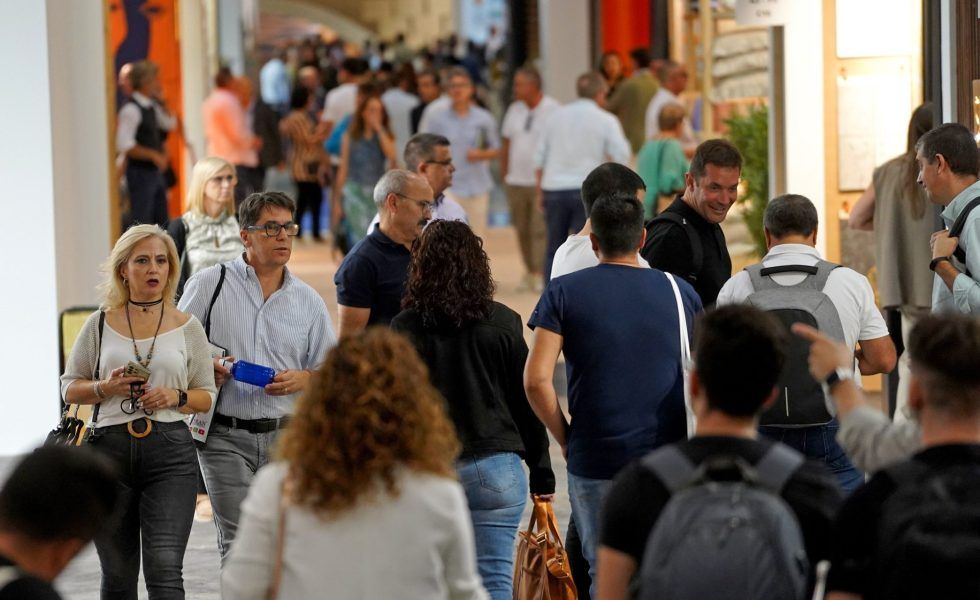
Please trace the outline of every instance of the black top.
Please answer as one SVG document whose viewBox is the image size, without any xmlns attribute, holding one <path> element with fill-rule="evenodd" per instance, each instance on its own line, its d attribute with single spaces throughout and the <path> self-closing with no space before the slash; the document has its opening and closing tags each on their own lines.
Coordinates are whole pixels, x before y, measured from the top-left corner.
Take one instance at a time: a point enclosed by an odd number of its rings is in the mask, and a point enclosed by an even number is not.
<svg viewBox="0 0 980 600">
<path fill-rule="evenodd" d="M 523 385 L 523 372 L 528 350 L 522 331 L 521 316 L 501 303 L 494 302 L 488 319 L 471 323 L 458 328 L 451 324 L 425 325 L 420 315 L 413 309 L 405 310 L 391 322 L 392 328 L 407 334 L 428 366 L 433 383 L 446 399 L 449 413 L 462 444 L 464 457 L 493 452 L 515 452 L 521 454 L 530 470 L 530 492 L 537 494 L 552 494 L 555 489 L 555 478 L 551 468 L 546 430 L 531 410 Z"/>
<path fill-rule="evenodd" d="M 694 265 L 690 239 L 687 232 L 680 226 L 670 223 L 657 223 L 649 233 L 640 255 L 649 262 L 650 266 L 679 276 L 688 281 L 699 295 L 706 309 L 714 305 L 720 290 L 731 276 L 732 265 L 724 234 L 720 225 L 710 223 L 679 197 L 663 212 L 679 213 L 695 230 L 701 243 L 703 258 L 702 265 L 695 277 L 691 277 Z"/>
<path fill-rule="evenodd" d="M 411 125 L 411 131 L 412 135 L 418 133 L 418 131 L 423 112 L 428 103 L 420 103 L 412 109 L 410 113 Z"/>
<path fill-rule="evenodd" d="M 371 309 L 367 325 L 387 325 L 401 310 L 401 301 L 404 294 L 410 257 L 410 251 L 404 246 L 393 241 L 381 232 L 380 227 L 376 227 L 367 237 L 356 244 L 346 256 L 335 274 L 334 281 L 336 285 L 338 304 L 350 307 Z"/>
<path fill-rule="evenodd" d="M 21 576 L 0 587 L 0 600 L 62 600 L 60 596 L 49 583 L 33 576 L 21 573 Z M 11 560 L 0 554 L 0 569 L 16 566 Z"/>
<path fill-rule="evenodd" d="M 834 544 L 831 568 L 826 589 L 860 594 L 867 600 L 884 597 L 882 579 L 889 577 L 889 573 L 878 572 L 875 566 L 879 553 L 879 531 L 887 503 L 899 487 L 886 469 L 877 473 L 863 486 L 850 495 L 838 514 L 834 529 Z M 949 467 L 972 466 L 980 469 L 980 444 L 952 444 L 927 448 L 910 459 L 928 468 L 933 473 Z M 926 597 L 911 589 L 906 597 L 913 598 L 929 597 L 940 598 L 976 598 L 976 587 L 969 592 L 963 581 L 955 581 L 946 574 L 941 579 L 927 568 L 911 573 L 911 575 L 922 574 L 911 585 L 919 584 L 930 591 Z M 977 578 L 974 574 L 962 573 L 975 583 Z M 908 583 L 910 573 L 904 572 L 903 577 Z M 980 487 L 980 478 L 974 480 Z"/>
<path fill-rule="evenodd" d="M 135 140 L 138 145 L 158 151 L 162 151 L 164 140 L 164 133 L 160 128 L 157 121 L 155 108 L 152 104 L 148 107 L 144 107 L 134 100 L 129 100 L 141 111 L 141 119 L 135 135 Z M 151 161 L 130 158 L 128 164 L 145 168 L 157 169 L 156 165 Z"/>
<path fill-rule="evenodd" d="M 634 461 L 620 472 L 614 480 L 607 496 L 602 517 L 601 544 L 635 557 L 637 564 L 641 564 L 648 539 L 659 516 L 671 497 L 659 478 L 638 461 Z M 841 493 L 833 477 L 820 463 L 806 461 L 792 476 L 785 486 L 781 495 L 798 519 L 811 567 L 830 554 L 830 531 L 834 516 L 841 502 Z M 677 447 L 696 465 L 713 455 L 724 454 L 741 457 L 754 466 L 763 457 L 773 442 L 762 438 L 755 440 L 743 438 L 699 436 L 679 443 Z"/>
</svg>

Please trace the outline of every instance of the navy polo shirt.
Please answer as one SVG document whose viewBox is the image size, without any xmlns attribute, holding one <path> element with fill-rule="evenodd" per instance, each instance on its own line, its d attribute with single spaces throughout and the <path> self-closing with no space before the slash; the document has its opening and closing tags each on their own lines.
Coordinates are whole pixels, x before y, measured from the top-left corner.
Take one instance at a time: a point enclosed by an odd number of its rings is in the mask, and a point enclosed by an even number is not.
<svg viewBox="0 0 980 600">
<path fill-rule="evenodd" d="M 378 226 L 368 236 L 356 244 L 344 259 L 334 277 L 337 293 L 338 304 L 350 307 L 371 309 L 368 325 L 387 325 L 401 310 L 401 301 L 405 290 L 410 252 L 405 246 L 395 242 L 382 233 Z"/>
</svg>

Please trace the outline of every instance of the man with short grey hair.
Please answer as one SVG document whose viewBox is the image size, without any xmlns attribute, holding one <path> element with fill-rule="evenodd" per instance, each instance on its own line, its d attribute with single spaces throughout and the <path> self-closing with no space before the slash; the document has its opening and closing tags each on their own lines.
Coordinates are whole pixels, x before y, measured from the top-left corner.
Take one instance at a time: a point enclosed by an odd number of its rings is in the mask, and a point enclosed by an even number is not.
<svg viewBox="0 0 980 600">
<path fill-rule="evenodd" d="M 896 353 L 883 318 L 876 305 L 872 288 L 866 277 L 848 268 L 823 261 L 815 247 L 818 228 L 818 214 L 809 198 L 792 193 L 772 198 L 767 206 L 764 217 L 764 231 L 769 251 L 762 261 L 761 268 L 752 266 L 732 277 L 722 288 L 717 297 L 717 305 L 763 302 L 763 297 L 756 293 L 772 294 L 781 287 L 807 288 L 823 295 L 833 305 L 844 344 L 850 349 L 862 376 L 890 372 L 896 363 Z M 780 380 L 781 392 L 779 402 L 763 414 L 759 433 L 795 448 L 810 458 L 823 461 L 834 474 L 843 490 L 852 491 L 864 481 L 863 474 L 856 469 L 835 439 L 839 421 L 830 414 L 817 419 L 794 420 L 804 407 L 793 403 L 795 398 L 804 398 L 803 394 L 790 394 L 790 390 L 807 391 L 801 387 L 793 387 L 793 381 L 799 382 L 798 372 L 807 373 L 806 359 L 791 352 Z M 840 372 L 839 377 L 857 378 L 853 368 Z M 796 320 L 806 308 L 793 306 Z M 819 319 L 822 314 L 818 308 L 813 314 Z M 772 310 L 777 314 L 788 309 Z M 775 412 L 786 413 L 776 418 Z"/>
<path fill-rule="evenodd" d="M 451 184 L 455 169 L 450 150 L 450 142 L 445 136 L 424 133 L 414 135 L 406 144 L 403 157 L 407 170 L 415 173 L 426 179 L 433 191 L 434 201 L 431 211 L 430 221 L 441 220 L 461 221 L 468 224 L 469 220 L 463 207 L 457 202 L 443 193 Z M 381 217 L 376 214 L 368 228 L 367 234 L 371 233 L 379 223 Z"/>
<path fill-rule="evenodd" d="M 551 266 L 556 251 L 569 235 L 582 230 L 586 217 L 581 199 L 582 183 L 590 172 L 602 163 L 610 161 L 626 164 L 630 161 L 630 147 L 619 120 L 604 109 L 608 89 L 602 77 L 596 72 L 587 72 L 577 77 L 576 86 L 578 99 L 553 111 L 535 149 L 533 160 L 536 170 L 538 206 L 543 208 L 546 222 L 547 239 L 543 273 L 545 280 L 550 279 Z"/>
<path fill-rule="evenodd" d="M 387 325 L 401 310 L 401 301 L 405 288 L 411 246 L 431 217 L 433 202 L 433 190 L 425 178 L 408 170 L 396 169 L 384 174 L 374 188 L 374 199 L 379 211 L 380 224 L 347 254 L 337 271 L 334 280 L 337 290 L 340 338 L 359 332 L 369 325 Z"/>
</svg>

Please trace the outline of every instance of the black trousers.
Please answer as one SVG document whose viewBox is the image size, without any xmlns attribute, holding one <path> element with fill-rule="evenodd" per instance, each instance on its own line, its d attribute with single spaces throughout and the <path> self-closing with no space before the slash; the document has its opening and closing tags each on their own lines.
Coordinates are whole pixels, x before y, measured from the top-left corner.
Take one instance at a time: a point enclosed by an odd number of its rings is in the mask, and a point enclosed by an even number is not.
<svg viewBox="0 0 980 600">
<path fill-rule="evenodd" d="M 304 215 L 307 211 L 311 212 L 312 220 L 312 233 L 314 239 L 321 239 L 320 227 L 321 207 L 323 199 L 322 188 L 317 182 L 295 182 L 297 187 L 297 207 L 296 222 L 301 223 Z"/>
</svg>

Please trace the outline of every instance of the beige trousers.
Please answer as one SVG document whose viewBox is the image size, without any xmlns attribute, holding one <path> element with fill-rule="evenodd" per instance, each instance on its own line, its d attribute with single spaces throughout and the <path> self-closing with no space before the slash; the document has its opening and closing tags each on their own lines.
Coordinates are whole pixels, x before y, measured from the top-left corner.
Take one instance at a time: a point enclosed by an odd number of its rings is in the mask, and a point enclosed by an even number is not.
<svg viewBox="0 0 980 600">
<path fill-rule="evenodd" d="M 465 211 L 469 220 L 469 224 L 476 235 L 482 239 L 485 235 L 488 221 L 489 192 L 473 196 L 462 196 L 446 191 L 444 195 L 460 204 Z"/>
<path fill-rule="evenodd" d="M 505 189 L 510 211 L 512 224 L 517 235 L 521 255 L 528 273 L 539 275 L 542 273 L 546 242 L 546 231 L 543 213 L 537 206 L 536 189 L 532 186 L 518 186 L 506 185 Z"/>
</svg>

